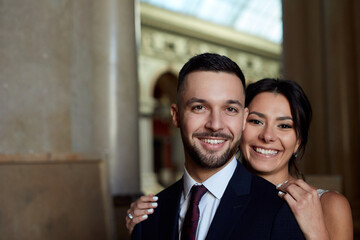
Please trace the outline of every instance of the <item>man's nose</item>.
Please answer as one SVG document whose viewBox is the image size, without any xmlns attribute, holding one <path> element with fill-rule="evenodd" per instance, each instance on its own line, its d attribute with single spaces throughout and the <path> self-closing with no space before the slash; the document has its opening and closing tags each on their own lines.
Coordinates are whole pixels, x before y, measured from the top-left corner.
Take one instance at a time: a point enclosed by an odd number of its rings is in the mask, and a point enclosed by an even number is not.
<svg viewBox="0 0 360 240">
<path fill-rule="evenodd" d="M 221 113 L 216 111 L 213 111 L 209 114 L 205 127 L 215 132 L 216 131 L 218 131 L 224 128 L 224 121 L 223 117 Z"/>
</svg>

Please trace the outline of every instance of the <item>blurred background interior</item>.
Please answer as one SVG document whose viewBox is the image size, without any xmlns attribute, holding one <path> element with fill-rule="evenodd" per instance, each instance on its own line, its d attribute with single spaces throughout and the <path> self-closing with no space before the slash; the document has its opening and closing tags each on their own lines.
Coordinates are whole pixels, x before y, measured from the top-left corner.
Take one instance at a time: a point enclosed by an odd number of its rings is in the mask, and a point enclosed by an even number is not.
<svg viewBox="0 0 360 240">
<path fill-rule="evenodd" d="M 267 77 L 279 77 L 293 79 L 302 85 L 312 104 L 314 113 L 307 152 L 300 166 L 310 183 L 316 186 L 341 192 L 349 199 L 353 212 L 355 239 L 360 239 L 360 164 L 358 151 L 360 146 L 360 4 L 358 0 L 131 0 L 0 0 L 0 239 L 129 239 L 124 220 L 128 205 L 141 194 L 157 192 L 177 180 L 183 171 L 183 151 L 179 131 L 172 126 L 169 108 L 175 97 L 178 71 L 191 56 L 205 52 L 213 52 L 225 55 L 237 62 L 244 72 L 248 83 Z"/>
</svg>

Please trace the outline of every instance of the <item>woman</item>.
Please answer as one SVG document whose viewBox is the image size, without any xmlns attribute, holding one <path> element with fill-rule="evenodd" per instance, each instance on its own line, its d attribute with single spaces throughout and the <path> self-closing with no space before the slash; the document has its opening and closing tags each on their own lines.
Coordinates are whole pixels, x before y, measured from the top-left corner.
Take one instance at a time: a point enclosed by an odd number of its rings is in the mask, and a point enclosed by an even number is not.
<svg viewBox="0 0 360 240">
<path fill-rule="evenodd" d="M 353 226 L 350 206 L 346 198 L 341 194 L 330 191 L 318 190 L 309 185 L 302 180 L 302 175 L 296 166 L 296 162 L 300 160 L 304 154 L 312 112 L 309 101 L 299 85 L 292 81 L 286 80 L 264 79 L 248 86 L 246 90 L 246 106 L 250 110 L 240 146 L 242 154 L 242 162 L 249 170 L 276 185 L 279 190 L 279 197 L 283 198 L 289 205 L 302 231 L 307 239 L 339 239 L 344 240 L 353 238 Z M 157 199 L 154 195 L 142 196 L 142 197 L 132 204 L 128 212 L 133 219 L 126 217 L 126 224 L 130 233 L 136 224 L 146 219 L 149 214 L 153 213 Z"/>
</svg>

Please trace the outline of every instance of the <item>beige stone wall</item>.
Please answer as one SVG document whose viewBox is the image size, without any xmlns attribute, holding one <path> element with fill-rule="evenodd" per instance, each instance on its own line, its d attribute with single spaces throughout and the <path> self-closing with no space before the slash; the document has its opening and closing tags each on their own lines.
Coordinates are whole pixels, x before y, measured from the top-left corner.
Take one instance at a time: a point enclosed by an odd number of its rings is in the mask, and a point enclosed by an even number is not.
<svg viewBox="0 0 360 240">
<path fill-rule="evenodd" d="M 3 141 L 0 142 L 0 153 L 28 153 L 53 151 L 60 152 L 69 152 L 71 148 L 71 121 L 70 114 L 71 84 L 70 80 L 71 72 L 71 52 L 72 48 L 71 35 L 72 16 L 68 6 L 64 2 L 54 3 L 47 3 L 39 1 L 35 4 L 25 1 L 1 1 L 1 23 L 0 34 L 1 38 L 0 79 L 1 84 L 0 91 L 0 108 L 1 134 Z M 48 11 L 39 11 L 39 5 Z"/>
<path fill-rule="evenodd" d="M 0 135 L 3 139 L 0 143 L 0 154 L 77 154 L 105 159 L 109 167 L 109 182 L 113 194 L 138 193 L 139 189 L 138 162 L 138 128 L 137 121 L 138 91 L 135 29 L 135 6 L 132 0 L 117 0 L 95 1 L 90 0 L 70 1 L 42 1 L 7 0 L 0 2 Z M 132 174 L 127 174 L 131 170 Z"/>
</svg>

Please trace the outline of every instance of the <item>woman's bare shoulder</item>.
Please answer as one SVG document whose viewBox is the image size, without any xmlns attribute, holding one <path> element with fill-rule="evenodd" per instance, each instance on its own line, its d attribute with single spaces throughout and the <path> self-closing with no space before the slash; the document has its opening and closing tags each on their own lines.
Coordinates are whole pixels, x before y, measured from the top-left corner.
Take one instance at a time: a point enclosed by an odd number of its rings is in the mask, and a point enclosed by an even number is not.
<svg viewBox="0 0 360 240">
<path fill-rule="evenodd" d="M 352 219 L 351 208 L 349 202 L 345 196 L 337 192 L 333 191 L 328 191 L 322 195 L 320 199 L 323 211 L 325 222 L 330 235 L 332 239 L 353 239 L 353 224 Z"/>
<path fill-rule="evenodd" d="M 328 191 L 323 194 L 320 199 L 322 206 L 324 210 L 341 210 L 341 208 L 346 208 L 342 210 L 347 210 L 351 211 L 349 202 L 345 196 L 335 191 Z"/>
</svg>

